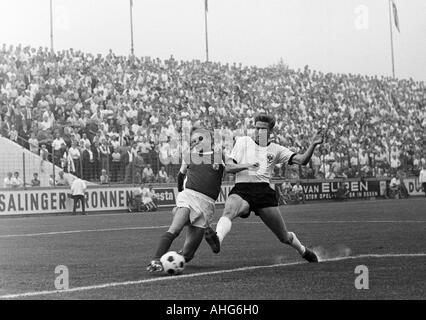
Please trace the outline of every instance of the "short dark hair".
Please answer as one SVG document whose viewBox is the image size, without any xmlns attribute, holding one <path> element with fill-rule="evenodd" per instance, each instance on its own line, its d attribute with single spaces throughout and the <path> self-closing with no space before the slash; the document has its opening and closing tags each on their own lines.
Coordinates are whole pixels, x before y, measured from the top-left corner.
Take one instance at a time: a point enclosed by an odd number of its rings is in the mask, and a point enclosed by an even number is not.
<svg viewBox="0 0 426 320">
<path fill-rule="evenodd" d="M 271 130 L 274 128 L 275 124 L 275 118 L 272 116 L 265 113 L 260 113 L 255 116 L 255 123 L 258 122 L 265 122 L 269 124 L 269 129 Z"/>
</svg>

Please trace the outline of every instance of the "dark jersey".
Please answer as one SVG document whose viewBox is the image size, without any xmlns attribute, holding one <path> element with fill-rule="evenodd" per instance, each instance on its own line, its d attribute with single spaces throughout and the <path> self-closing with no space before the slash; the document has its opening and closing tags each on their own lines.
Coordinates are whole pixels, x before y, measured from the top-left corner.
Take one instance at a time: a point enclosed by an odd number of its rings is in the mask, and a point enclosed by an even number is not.
<svg viewBox="0 0 426 320">
<path fill-rule="evenodd" d="M 213 154 L 208 155 L 211 159 L 211 162 L 204 161 L 204 163 L 198 164 L 191 162 L 187 167 L 186 177 L 184 185 L 186 189 L 187 188 L 201 193 L 215 200 L 218 198 L 220 191 L 225 167 L 223 163 L 221 164 L 214 164 Z M 204 155 L 205 158 L 207 155 Z"/>
</svg>

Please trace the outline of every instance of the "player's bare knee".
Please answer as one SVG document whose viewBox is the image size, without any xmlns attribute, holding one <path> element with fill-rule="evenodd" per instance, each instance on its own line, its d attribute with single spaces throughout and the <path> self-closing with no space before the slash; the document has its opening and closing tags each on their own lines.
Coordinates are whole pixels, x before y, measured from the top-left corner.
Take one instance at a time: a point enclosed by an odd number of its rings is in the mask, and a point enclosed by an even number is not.
<svg viewBox="0 0 426 320">
<path fill-rule="evenodd" d="M 225 205 L 225 207 L 222 216 L 225 217 L 229 218 L 231 220 L 235 219 L 237 217 L 244 211 L 246 211 L 242 199 L 237 196 L 233 195 L 231 195 L 228 199 Z"/>
<path fill-rule="evenodd" d="M 278 237 L 280 241 L 281 242 L 285 244 L 290 245 L 292 241 L 292 237 L 290 233 L 289 232 L 285 232 L 287 233 L 284 233 Z"/>
<path fill-rule="evenodd" d="M 232 204 L 225 207 L 223 213 L 222 212 L 222 217 L 226 217 L 232 220 L 238 215 L 238 207 L 233 204 Z"/>
<path fill-rule="evenodd" d="M 290 245 L 290 243 L 291 243 L 289 239 L 283 236 L 281 236 L 278 238 L 281 243 L 285 244 Z"/>
<path fill-rule="evenodd" d="M 222 217 L 225 217 L 231 220 L 233 220 L 235 218 L 236 214 L 236 210 L 234 210 L 231 208 L 228 209 L 230 210 L 224 210 L 223 215 L 222 213 Z"/>
<path fill-rule="evenodd" d="M 176 228 L 172 226 L 171 226 L 168 231 L 168 233 L 172 234 L 175 238 L 177 238 L 182 230 L 183 229 Z"/>
</svg>

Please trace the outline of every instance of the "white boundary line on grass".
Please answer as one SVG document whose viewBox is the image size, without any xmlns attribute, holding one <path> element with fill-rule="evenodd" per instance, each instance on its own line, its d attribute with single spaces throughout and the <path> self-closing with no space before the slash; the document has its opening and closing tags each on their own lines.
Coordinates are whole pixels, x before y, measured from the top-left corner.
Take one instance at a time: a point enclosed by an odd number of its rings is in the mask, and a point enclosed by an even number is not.
<svg viewBox="0 0 426 320">
<path fill-rule="evenodd" d="M 285 221 L 287 225 L 288 224 L 298 223 L 301 224 L 324 224 L 331 223 L 329 224 L 336 223 L 389 223 L 397 223 L 395 224 L 404 223 L 426 223 L 426 220 L 327 220 L 329 221 L 325 220 L 324 221 L 320 220 L 313 220 L 309 221 Z M 249 224 L 263 224 L 263 222 L 247 221 L 246 222 L 242 222 L 240 223 Z"/>
<path fill-rule="evenodd" d="M 135 230 L 156 229 L 165 228 L 169 227 L 169 225 L 165 225 L 163 226 L 156 226 L 140 227 L 136 227 L 114 228 L 97 229 L 79 230 L 58 231 L 52 232 L 37 233 L 23 234 L 0 235 L 0 239 L 3 238 L 30 237 L 37 236 L 51 235 L 68 234 L 82 233 L 99 232 L 121 231 L 131 230 Z"/>
<path fill-rule="evenodd" d="M 101 289 L 122 286 L 136 285 L 150 283 L 169 281 L 175 281 L 184 279 L 230 273 L 242 271 L 249 271 L 253 270 L 292 266 L 296 265 L 307 264 L 306 262 L 302 261 L 288 263 L 256 266 L 243 267 L 232 269 L 188 274 L 172 277 L 165 276 L 156 278 L 122 282 L 115 282 L 89 286 L 77 287 L 66 290 L 51 290 L 11 294 L 1 295 L 0 299 L 12 299 L 44 295 L 59 294 L 64 294 L 84 291 Z M 365 258 L 386 258 L 409 257 L 426 257 L 426 253 L 413 253 L 411 254 L 367 254 L 328 259 L 321 262 L 329 262 L 349 260 Z"/>
<path fill-rule="evenodd" d="M 162 226 L 133 227 L 113 228 L 98 229 L 76 230 L 58 231 L 37 233 L 19 234 L 0 235 L 0 239 L 7 238 L 29 237 L 40 236 L 44 236 L 66 234 L 88 233 L 99 232 L 125 231 L 130 230 L 141 230 L 160 229 L 169 227 L 169 225 L 164 225 Z M 350 220 L 346 221 L 342 220 L 336 220 L 326 221 L 315 220 L 311 221 L 288 221 L 287 224 L 342 224 L 349 223 L 353 224 L 370 223 L 393 223 L 397 224 L 408 223 L 426 223 L 426 221 L 418 220 L 373 220 L 358 221 Z M 263 224 L 263 222 L 254 222 L 245 221 L 241 222 L 236 223 L 238 224 Z"/>
</svg>

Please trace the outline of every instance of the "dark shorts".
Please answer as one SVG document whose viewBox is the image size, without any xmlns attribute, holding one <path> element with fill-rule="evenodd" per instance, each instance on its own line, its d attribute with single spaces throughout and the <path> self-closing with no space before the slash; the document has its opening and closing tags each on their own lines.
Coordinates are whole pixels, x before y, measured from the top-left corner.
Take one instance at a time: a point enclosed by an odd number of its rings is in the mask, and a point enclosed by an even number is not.
<svg viewBox="0 0 426 320">
<path fill-rule="evenodd" d="M 272 189 L 268 183 L 237 183 L 232 189 L 228 195 L 235 194 L 239 196 L 244 200 L 248 202 L 249 206 L 249 212 L 246 214 L 239 217 L 246 218 L 250 215 L 251 211 L 258 209 L 270 207 L 278 207 L 278 200 L 276 195 L 276 191 Z"/>
</svg>

